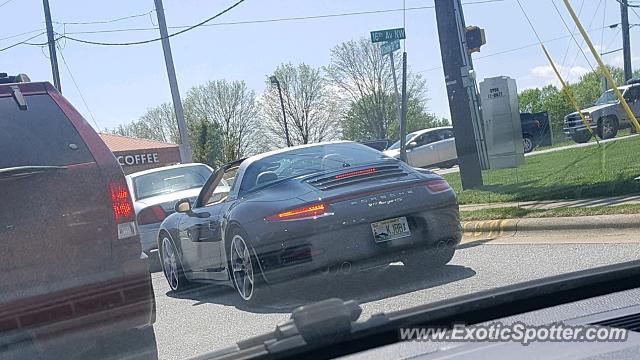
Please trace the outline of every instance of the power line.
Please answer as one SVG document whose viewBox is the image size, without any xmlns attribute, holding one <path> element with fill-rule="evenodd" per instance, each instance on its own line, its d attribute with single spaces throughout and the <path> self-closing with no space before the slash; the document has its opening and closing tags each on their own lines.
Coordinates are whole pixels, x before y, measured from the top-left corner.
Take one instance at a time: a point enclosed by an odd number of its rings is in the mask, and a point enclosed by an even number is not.
<svg viewBox="0 0 640 360">
<path fill-rule="evenodd" d="M 44 32 L 42 32 L 22 41 L 8 46 L 0 49 L 0 52 L 7 50 L 12 48 L 23 44 L 27 44 L 30 40 L 34 39 L 46 33 Z"/>
<path fill-rule="evenodd" d="M 565 51 L 562 62 L 562 67 L 564 67 L 568 53 L 573 42 L 569 41 L 568 45 Z M 584 6 L 585 0 L 582 0 L 578 13 L 578 17 L 580 16 Z M 575 30 L 576 26 L 575 24 L 574 24 L 571 31 L 570 32 L 572 35 Z M 602 30 L 604 33 L 604 23 L 603 26 L 603 30 Z"/>
<path fill-rule="evenodd" d="M 0 7 L 2 7 L 13 1 L 14 0 L 8 0 L 4 1 L 4 2 L 0 4 Z"/>
<path fill-rule="evenodd" d="M 203 24 L 202 27 L 217 26 L 239 25 L 248 24 L 254 24 L 278 22 L 307 20 L 329 18 L 349 16 L 365 15 L 385 13 L 411 11 L 429 9 L 433 9 L 435 6 L 420 6 L 418 7 L 398 8 L 366 11 L 350 12 L 330 14 L 290 17 L 266 19 L 249 20 L 226 22 L 222 22 L 211 24 Z M 67 32 L 67 35 L 91 34 L 106 33 L 111 33 L 135 31 L 157 31 L 158 27 L 142 27 L 140 28 L 131 28 L 83 31 Z M 471 5 L 500 2 L 505 0 L 481 0 L 479 1 L 472 1 L 466 2 L 462 5 Z M 183 29 L 191 27 L 186 25 L 180 25 L 176 26 L 168 26 L 169 29 Z"/>
<path fill-rule="evenodd" d="M 81 99 L 91 118 L 96 127 L 95 131 L 100 131 L 100 128 L 94 117 L 94 116 L 84 97 L 82 92 L 79 87 L 62 52 L 62 49 L 58 46 L 57 46 L 64 65 L 71 78 L 74 85 L 81 98 Z"/>
<path fill-rule="evenodd" d="M 498 52 L 476 57 L 475 59 L 478 60 L 500 55 L 525 49 L 535 47 L 541 45 L 537 41 L 536 43 L 532 43 L 518 47 L 504 50 Z M 545 44 L 551 42 L 560 40 L 570 38 L 571 35 L 565 35 L 545 40 L 541 43 Z M 442 69 L 442 66 L 438 66 L 415 72 L 417 73 L 424 73 L 440 69 Z M 592 32 L 597 31 L 602 29 L 600 27 L 595 29 L 589 29 L 588 32 Z M 604 26 L 607 27 L 614 26 L 613 25 Z"/>
<path fill-rule="evenodd" d="M 60 37 L 66 39 L 82 43 L 95 45 L 112 46 L 124 46 L 137 45 L 149 43 L 162 40 L 164 39 L 161 37 L 157 38 L 138 41 L 127 42 L 121 43 L 114 43 L 91 41 L 87 40 L 79 39 L 62 34 Z M 211 17 L 201 22 L 174 33 L 168 35 L 167 38 L 170 38 L 181 34 L 196 28 L 205 24 L 210 21 L 215 19 L 231 10 L 246 0 L 240 0 L 235 3 L 222 11 Z"/>
<path fill-rule="evenodd" d="M 64 25 L 85 25 L 102 24 L 106 24 L 113 23 L 125 20 L 136 18 L 148 16 L 156 10 L 151 10 L 144 13 L 137 14 L 105 20 L 87 21 L 77 21 L 73 22 L 69 21 L 54 21 L 54 23 Z"/>
<path fill-rule="evenodd" d="M 516 0 L 517 3 L 522 12 L 531 28 L 533 32 L 538 40 L 539 43 L 542 44 L 542 41 L 540 37 L 532 23 L 528 15 L 522 6 L 522 5 L 520 2 L 520 0 Z"/>
<path fill-rule="evenodd" d="M 561 19 L 562 22 L 573 40 L 578 47 L 579 50 L 582 54 L 592 71 L 596 71 L 595 70 L 593 66 L 586 55 L 578 42 L 574 36 L 571 29 L 569 27 L 565 21 L 557 6 L 556 5 L 554 0 L 551 0 L 552 3 L 557 13 Z"/>
<path fill-rule="evenodd" d="M 41 28 L 42 29 L 36 29 L 28 31 L 13 35 L 1 38 L 0 37 L 0 41 L 6 40 L 18 37 L 25 35 L 30 34 L 37 32 L 42 32 L 45 30 Z"/>
<path fill-rule="evenodd" d="M 602 4 L 603 0 L 600 0 L 592 17 L 588 25 L 588 29 L 591 29 L 592 25 L 596 18 L 600 7 Z M 578 52 L 577 51 L 572 62 L 571 66 L 567 68 L 567 73 L 566 77 L 568 77 L 570 74 L 571 69 L 573 68 L 577 60 L 578 56 Z M 581 39 L 580 44 L 578 48 L 582 53 L 582 46 L 584 43 L 584 39 Z"/>
</svg>

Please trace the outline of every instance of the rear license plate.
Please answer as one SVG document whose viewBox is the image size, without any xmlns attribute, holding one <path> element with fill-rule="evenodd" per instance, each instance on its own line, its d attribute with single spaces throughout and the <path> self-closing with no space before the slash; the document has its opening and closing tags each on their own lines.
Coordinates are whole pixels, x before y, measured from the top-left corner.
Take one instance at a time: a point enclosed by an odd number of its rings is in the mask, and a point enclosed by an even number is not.
<svg viewBox="0 0 640 360">
<path fill-rule="evenodd" d="M 371 223 L 371 226 L 375 242 L 383 242 L 391 240 L 410 236 L 411 235 L 407 221 L 405 216 L 397 218 L 389 219 L 377 222 Z"/>
</svg>

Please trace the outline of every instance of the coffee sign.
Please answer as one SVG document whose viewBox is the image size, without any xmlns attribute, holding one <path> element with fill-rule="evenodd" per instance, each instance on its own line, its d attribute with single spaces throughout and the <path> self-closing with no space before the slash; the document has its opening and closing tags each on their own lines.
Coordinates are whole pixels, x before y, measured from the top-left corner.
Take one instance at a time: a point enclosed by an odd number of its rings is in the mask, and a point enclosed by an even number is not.
<svg viewBox="0 0 640 360">
<path fill-rule="evenodd" d="M 158 153 L 142 153 L 144 154 L 126 155 L 119 155 L 116 157 L 121 166 L 133 166 L 137 165 L 148 164 L 159 163 L 158 157 Z"/>
</svg>

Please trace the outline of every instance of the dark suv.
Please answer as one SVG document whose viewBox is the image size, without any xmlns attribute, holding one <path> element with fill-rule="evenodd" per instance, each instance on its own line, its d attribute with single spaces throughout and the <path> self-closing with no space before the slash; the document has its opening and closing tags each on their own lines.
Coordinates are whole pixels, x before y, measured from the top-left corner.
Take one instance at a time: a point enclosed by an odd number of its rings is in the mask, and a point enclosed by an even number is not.
<svg viewBox="0 0 640 360">
<path fill-rule="evenodd" d="M 155 320 L 155 303 L 149 270 L 148 258 L 142 254 L 133 207 L 123 172 L 114 156 L 92 128 L 63 96 L 49 82 L 28 82 L 26 76 L 9 77 L 0 73 L 0 358 L 86 358 L 134 356 L 138 358 L 156 358 L 157 354 L 153 324 Z"/>
</svg>

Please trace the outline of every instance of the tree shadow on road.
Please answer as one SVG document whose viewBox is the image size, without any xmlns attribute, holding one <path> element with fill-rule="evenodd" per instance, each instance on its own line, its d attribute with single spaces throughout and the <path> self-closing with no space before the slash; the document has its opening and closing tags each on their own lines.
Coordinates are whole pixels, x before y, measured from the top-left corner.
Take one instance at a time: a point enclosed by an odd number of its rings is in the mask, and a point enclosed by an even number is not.
<svg viewBox="0 0 640 360">
<path fill-rule="evenodd" d="M 249 306 L 236 294 L 234 289 L 228 287 L 209 285 L 194 287 L 184 292 L 176 293 L 168 292 L 167 296 L 178 298 L 196 300 L 195 306 L 206 303 L 212 303 L 236 307 L 241 310 L 254 313 L 289 313 L 295 308 L 299 306 L 330 298 L 339 298 L 345 300 L 355 300 L 361 304 L 435 287 L 461 280 L 474 276 L 476 272 L 468 267 L 456 265 L 449 265 L 426 272 L 409 271 L 402 265 L 393 264 L 385 268 L 346 275 L 314 275 L 266 287 L 262 289 L 260 305 Z"/>
</svg>

